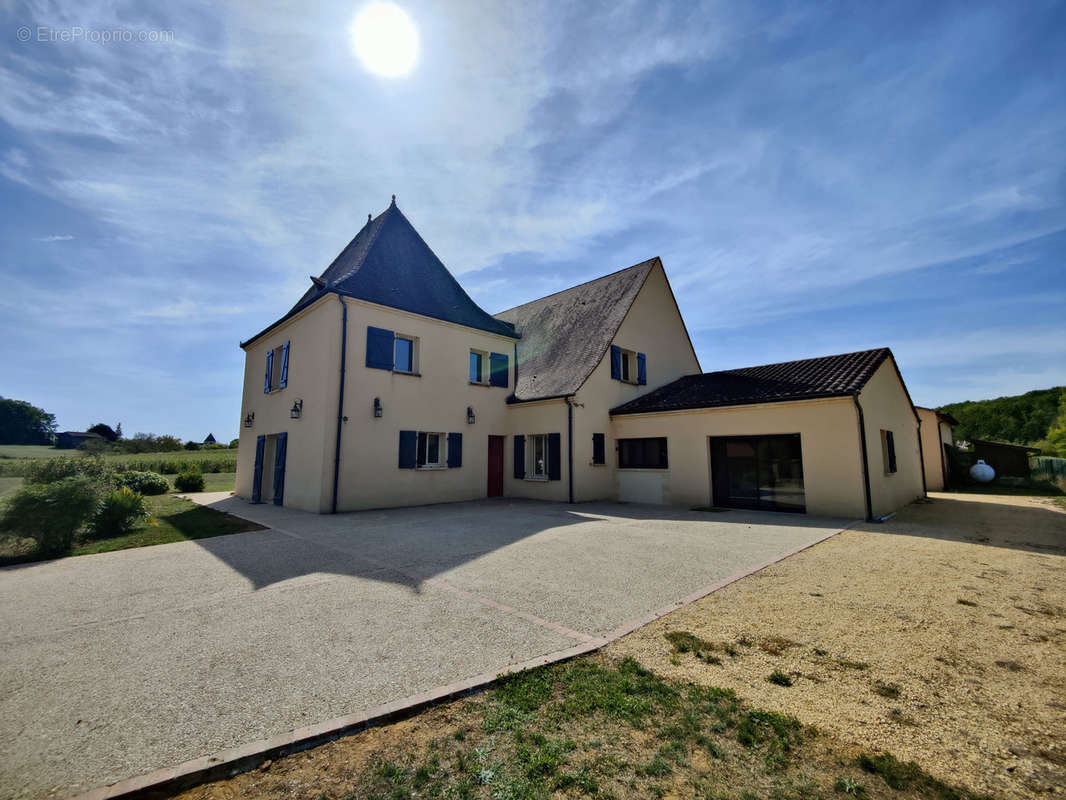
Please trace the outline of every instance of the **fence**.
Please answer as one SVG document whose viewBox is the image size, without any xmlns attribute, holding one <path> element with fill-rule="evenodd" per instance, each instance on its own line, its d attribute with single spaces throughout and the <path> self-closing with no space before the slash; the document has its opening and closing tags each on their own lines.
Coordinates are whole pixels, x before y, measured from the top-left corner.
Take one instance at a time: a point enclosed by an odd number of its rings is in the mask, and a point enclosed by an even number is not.
<svg viewBox="0 0 1066 800">
<path fill-rule="evenodd" d="M 1030 460 L 1031 477 L 1035 480 L 1048 480 L 1057 484 L 1061 487 L 1066 488 L 1066 458 L 1044 457 L 1035 457 Z"/>
</svg>

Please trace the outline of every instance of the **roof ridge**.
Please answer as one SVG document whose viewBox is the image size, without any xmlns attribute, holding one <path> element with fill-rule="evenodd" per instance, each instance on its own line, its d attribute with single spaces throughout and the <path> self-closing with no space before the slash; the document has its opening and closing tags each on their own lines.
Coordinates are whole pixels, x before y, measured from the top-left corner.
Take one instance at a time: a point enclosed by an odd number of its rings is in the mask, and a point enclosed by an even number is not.
<svg viewBox="0 0 1066 800">
<path fill-rule="evenodd" d="M 370 237 L 364 249 L 363 256 L 357 265 L 353 266 L 349 271 L 331 283 L 335 285 L 342 282 L 352 276 L 364 264 L 371 249 L 376 241 L 385 222 L 384 218 L 395 207 L 395 196 L 393 196 L 393 201 L 388 208 L 372 220 L 368 220 L 364 228 L 380 221 L 376 228 L 372 229 L 368 235 Z"/>
<path fill-rule="evenodd" d="M 741 374 L 742 377 L 750 377 L 740 373 L 744 370 L 752 370 L 798 363 L 838 358 L 884 352 L 891 353 L 890 347 L 880 347 L 849 352 L 782 361 L 736 368 L 702 373 L 704 375 L 728 374 L 733 375 Z"/>
<path fill-rule="evenodd" d="M 597 277 L 572 286 L 517 305 L 497 312 L 493 316 L 498 316 L 565 293 L 620 274 L 624 272 L 642 267 L 654 261 L 662 261 L 658 255 L 641 262 Z"/>
</svg>

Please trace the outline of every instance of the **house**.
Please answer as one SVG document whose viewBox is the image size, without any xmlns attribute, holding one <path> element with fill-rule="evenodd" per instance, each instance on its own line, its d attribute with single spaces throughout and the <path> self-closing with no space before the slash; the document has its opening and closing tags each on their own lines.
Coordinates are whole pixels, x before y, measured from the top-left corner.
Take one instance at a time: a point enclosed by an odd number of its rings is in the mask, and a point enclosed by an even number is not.
<svg viewBox="0 0 1066 800">
<path fill-rule="evenodd" d="M 76 449 L 88 441 L 106 441 L 103 436 L 94 432 L 86 432 L 64 431 L 55 434 L 55 447 L 58 449 Z"/>
<path fill-rule="evenodd" d="M 210 444 L 217 444 L 216 440 L 212 433 L 209 432 L 208 436 L 203 440 L 203 444 L 207 445 Z"/>
<path fill-rule="evenodd" d="M 501 496 L 576 502 L 599 500 L 730 506 L 871 518 L 893 511 L 923 493 L 917 416 L 890 350 L 882 349 L 753 368 L 703 374 L 662 264 L 658 257 L 491 316 L 474 303 L 397 207 L 393 204 L 366 224 L 285 315 L 241 345 L 246 354 L 237 483 L 239 497 L 318 512 L 412 505 Z"/>
<path fill-rule="evenodd" d="M 927 491 L 942 491 L 949 483 L 950 464 L 944 448 L 954 446 L 953 426 L 958 425 L 958 421 L 948 413 L 925 407 L 915 407 L 921 421 L 921 435 L 924 479 Z"/>
</svg>

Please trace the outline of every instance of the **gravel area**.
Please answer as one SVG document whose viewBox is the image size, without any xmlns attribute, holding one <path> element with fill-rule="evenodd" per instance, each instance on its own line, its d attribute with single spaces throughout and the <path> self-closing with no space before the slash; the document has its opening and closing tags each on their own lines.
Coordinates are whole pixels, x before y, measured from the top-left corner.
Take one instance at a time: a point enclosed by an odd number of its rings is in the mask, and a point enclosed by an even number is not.
<svg viewBox="0 0 1066 800">
<path fill-rule="evenodd" d="M 931 502 L 912 505 L 884 524 L 862 525 L 679 610 L 609 645 L 607 656 L 632 656 L 663 675 L 735 689 L 751 705 L 787 712 L 841 740 L 914 760 L 938 778 L 1007 799 L 1066 794 L 1066 514 L 1049 499 L 932 493 Z M 712 644 L 719 665 L 674 651 L 665 633 L 690 632 Z M 766 680 L 774 670 L 787 674 L 794 683 L 785 687 Z"/>
<path fill-rule="evenodd" d="M 754 513 L 711 514 L 638 506 L 488 502 L 326 516 L 313 515 L 218 496 L 198 499 L 270 526 L 269 530 L 0 569 L 0 668 L 5 690 L 0 696 L 0 796 L 27 798 L 66 795 L 349 713 L 587 642 L 722 579 L 830 535 L 845 524 L 838 520 Z"/>
</svg>

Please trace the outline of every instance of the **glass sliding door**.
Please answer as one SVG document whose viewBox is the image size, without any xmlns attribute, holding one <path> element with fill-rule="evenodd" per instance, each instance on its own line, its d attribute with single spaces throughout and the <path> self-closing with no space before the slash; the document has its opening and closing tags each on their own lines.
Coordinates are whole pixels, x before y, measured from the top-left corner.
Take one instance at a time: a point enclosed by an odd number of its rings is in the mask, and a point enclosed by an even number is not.
<svg viewBox="0 0 1066 800">
<path fill-rule="evenodd" d="M 784 435 L 737 437 L 710 437 L 711 448 L 713 501 L 716 506 L 786 511 L 805 511 L 805 502 L 800 434 Z"/>
</svg>

